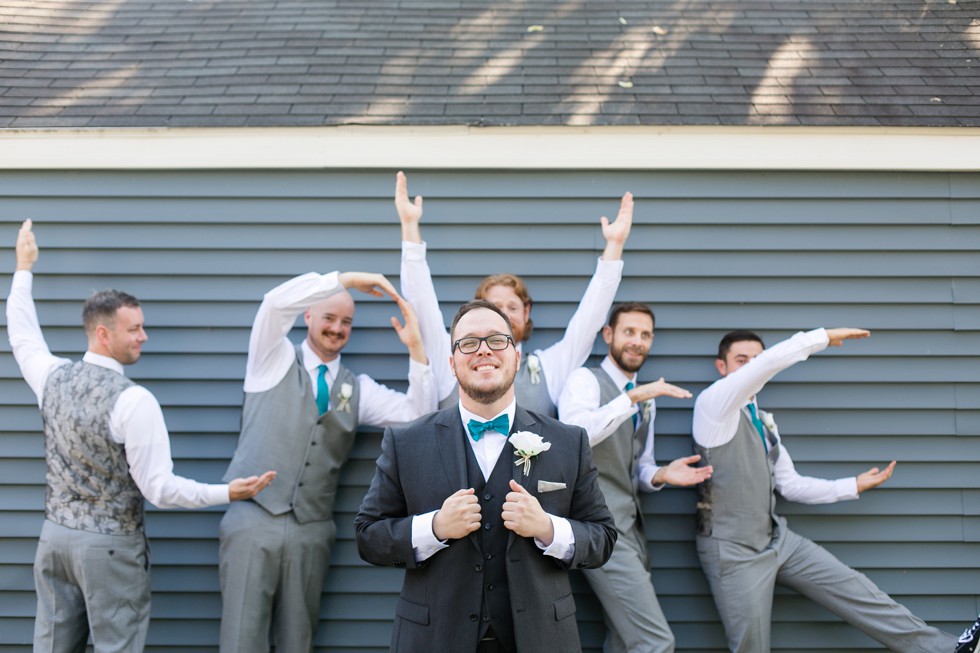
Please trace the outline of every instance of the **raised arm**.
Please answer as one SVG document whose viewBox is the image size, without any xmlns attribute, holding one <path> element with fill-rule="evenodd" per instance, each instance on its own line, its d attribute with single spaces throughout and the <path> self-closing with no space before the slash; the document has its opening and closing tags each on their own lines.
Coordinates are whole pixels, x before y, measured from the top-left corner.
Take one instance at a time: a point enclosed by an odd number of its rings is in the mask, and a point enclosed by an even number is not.
<svg viewBox="0 0 980 653">
<path fill-rule="evenodd" d="M 32 295 L 33 274 L 32 269 L 39 256 L 39 251 L 32 228 L 32 220 L 24 221 L 19 231 L 16 243 L 16 267 L 6 308 L 8 339 L 22 375 L 37 397 L 40 404 L 46 379 L 51 370 L 71 361 L 52 355 L 43 337 Z"/>
<path fill-rule="evenodd" d="M 449 395 L 455 387 L 455 380 L 449 364 L 450 352 L 449 338 L 426 258 L 426 246 L 420 235 L 420 222 L 422 215 L 422 196 L 417 196 L 413 202 L 409 199 L 406 176 L 400 171 L 396 176 L 395 205 L 402 229 L 402 253 L 400 279 L 402 293 L 415 310 L 419 325 L 423 348 L 432 368 L 436 386 L 437 401 Z"/>
<path fill-rule="evenodd" d="M 615 222 L 611 223 L 603 216 L 601 220 L 603 234 L 606 239 L 606 246 L 592 278 L 560 341 L 539 352 L 548 387 L 549 395 L 556 405 L 559 401 L 565 382 L 572 371 L 584 364 L 592 350 L 596 335 L 603 327 L 621 281 L 623 267 L 622 252 L 631 228 L 633 215 L 633 197 L 628 191 L 622 198 L 619 213 Z"/>
</svg>

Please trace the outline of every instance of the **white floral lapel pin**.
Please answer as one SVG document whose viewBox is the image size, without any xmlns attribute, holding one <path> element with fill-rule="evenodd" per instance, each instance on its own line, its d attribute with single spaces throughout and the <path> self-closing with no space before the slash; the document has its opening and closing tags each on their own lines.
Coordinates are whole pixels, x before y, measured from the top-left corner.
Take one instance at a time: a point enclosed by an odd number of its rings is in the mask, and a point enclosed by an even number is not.
<svg viewBox="0 0 980 653">
<path fill-rule="evenodd" d="M 514 446 L 517 459 L 514 466 L 519 466 L 523 465 L 523 473 L 526 477 L 530 472 L 531 460 L 539 454 L 550 449 L 552 443 L 543 441 L 542 437 L 529 431 L 517 431 L 509 437 L 509 442 Z"/>
<path fill-rule="evenodd" d="M 762 410 L 761 420 L 767 429 L 774 434 L 778 433 L 778 429 L 773 414 Z"/>
<path fill-rule="evenodd" d="M 336 410 L 347 412 L 352 412 L 348 401 L 352 398 L 353 389 L 352 385 L 348 383 L 342 383 L 340 389 L 340 402 Z"/>
<path fill-rule="evenodd" d="M 541 367 L 539 358 L 535 355 L 532 354 L 527 357 L 527 365 L 532 384 L 536 384 L 540 383 L 540 375 Z"/>
</svg>

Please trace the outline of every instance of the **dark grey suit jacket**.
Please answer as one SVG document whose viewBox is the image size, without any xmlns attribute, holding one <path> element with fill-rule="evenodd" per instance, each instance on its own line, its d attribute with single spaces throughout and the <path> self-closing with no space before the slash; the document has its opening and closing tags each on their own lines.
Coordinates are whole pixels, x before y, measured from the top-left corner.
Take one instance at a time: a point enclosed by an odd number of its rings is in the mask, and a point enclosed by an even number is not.
<svg viewBox="0 0 980 653">
<path fill-rule="evenodd" d="M 477 644 L 482 593 L 482 556 L 477 535 L 448 542 L 450 546 L 417 565 L 414 558 L 411 535 L 412 517 L 439 509 L 448 496 L 467 486 L 465 441 L 458 406 L 385 430 L 377 470 L 354 523 L 360 557 L 373 564 L 407 569 L 395 616 L 391 651 L 420 652 L 473 653 Z M 536 497 L 546 512 L 569 519 L 575 539 L 575 552 L 568 564 L 543 554 L 532 539 L 510 534 L 506 558 L 517 651 L 531 653 L 567 653 L 581 650 L 567 568 L 599 568 L 609 557 L 616 539 L 614 523 L 600 490 L 585 431 L 518 407 L 511 432 L 531 430 L 553 446 L 534 458 L 527 478 L 521 467 L 511 466 L 513 478 Z M 538 480 L 566 484 L 566 489 L 538 493 Z M 513 457 L 513 448 L 507 443 L 501 455 Z"/>
</svg>

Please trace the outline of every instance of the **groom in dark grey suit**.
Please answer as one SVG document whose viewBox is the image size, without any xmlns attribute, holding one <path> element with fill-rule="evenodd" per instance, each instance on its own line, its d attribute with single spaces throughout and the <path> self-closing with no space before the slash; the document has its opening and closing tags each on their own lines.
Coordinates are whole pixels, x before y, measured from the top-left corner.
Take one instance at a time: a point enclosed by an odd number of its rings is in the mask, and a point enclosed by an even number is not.
<svg viewBox="0 0 980 653">
<path fill-rule="evenodd" d="M 516 406 L 513 384 L 519 361 L 508 320 L 494 305 L 478 299 L 461 307 L 453 321 L 451 363 L 460 387 L 459 405 L 386 430 L 375 475 L 355 521 L 359 555 L 370 563 L 407 569 L 396 610 L 391 651 L 404 652 L 440 650 L 449 653 L 572 652 L 581 650 L 567 569 L 599 567 L 609 558 L 617 533 L 598 484 L 586 432 Z"/>
</svg>

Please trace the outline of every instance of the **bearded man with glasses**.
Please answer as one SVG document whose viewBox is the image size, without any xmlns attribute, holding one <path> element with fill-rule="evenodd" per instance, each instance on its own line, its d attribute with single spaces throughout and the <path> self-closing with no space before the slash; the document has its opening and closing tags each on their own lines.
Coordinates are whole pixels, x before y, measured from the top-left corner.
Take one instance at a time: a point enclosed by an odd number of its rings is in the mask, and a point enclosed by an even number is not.
<svg viewBox="0 0 980 653">
<path fill-rule="evenodd" d="M 581 649 L 567 570 L 596 568 L 607 561 L 616 539 L 615 526 L 600 489 L 585 430 L 524 409 L 516 402 L 514 384 L 519 358 L 508 318 L 490 302 L 476 300 L 461 307 L 453 322 L 450 366 L 459 384 L 459 403 L 408 424 L 386 428 L 375 475 L 354 523 L 360 557 L 373 564 L 406 569 L 404 583 L 396 608 L 391 650 L 397 652 L 430 652 L 435 641 L 445 653 L 575 652 Z"/>
</svg>

